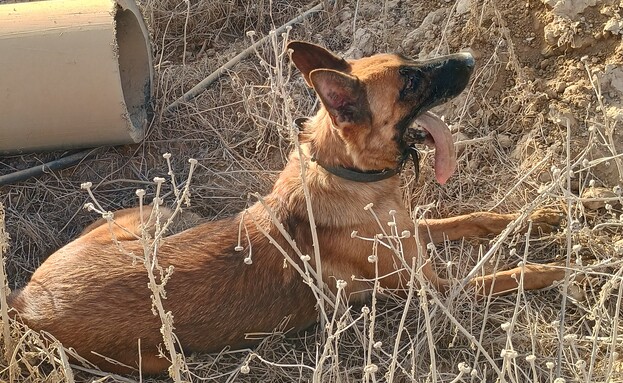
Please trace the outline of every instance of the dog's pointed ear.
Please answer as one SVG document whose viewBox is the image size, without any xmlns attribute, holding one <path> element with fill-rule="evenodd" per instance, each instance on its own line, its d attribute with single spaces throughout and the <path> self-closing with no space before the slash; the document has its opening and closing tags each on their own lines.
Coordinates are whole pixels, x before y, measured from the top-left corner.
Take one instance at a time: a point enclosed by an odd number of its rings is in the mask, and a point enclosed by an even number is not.
<svg viewBox="0 0 623 383">
<path fill-rule="evenodd" d="M 324 48 L 314 44 L 300 41 L 292 41 L 287 46 L 287 50 L 291 52 L 290 57 L 292 61 L 302 74 L 308 86 L 312 86 L 309 75 L 313 70 L 320 69 L 331 69 L 336 71 L 345 72 L 349 70 L 350 66 L 347 61 L 337 56 Z"/>
<path fill-rule="evenodd" d="M 317 69 L 310 72 L 309 76 L 311 84 L 320 98 L 322 103 L 329 113 L 333 122 L 335 127 L 342 128 L 348 125 L 365 123 L 370 119 L 370 114 L 365 87 L 360 80 L 351 75 L 330 69 Z"/>
</svg>

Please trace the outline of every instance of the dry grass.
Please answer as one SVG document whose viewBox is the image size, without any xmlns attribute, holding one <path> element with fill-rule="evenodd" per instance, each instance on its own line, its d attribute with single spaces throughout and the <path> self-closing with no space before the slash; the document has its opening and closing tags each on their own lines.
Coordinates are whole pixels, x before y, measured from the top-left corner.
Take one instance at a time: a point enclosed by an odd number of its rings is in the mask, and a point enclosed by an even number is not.
<svg viewBox="0 0 623 383">
<path fill-rule="evenodd" d="M 435 382 L 499 381 L 504 382 L 623 382 L 621 303 L 623 292 L 621 197 L 621 169 L 613 179 L 606 170 L 620 163 L 615 121 L 605 117 L 600 85 L 591 77 L 622 51 L 621 46 L 604 39 L 597 61 L 579 59 L 588 52 L 570 50 L 559 55 L 552 70 L 532 71 L 532 54 L 540 50 L 517 36 L 525 31 L 514 2 L 505 1 L 503 5 L 473 1 L 467 13 L 446 12 L 429 38 L 414 48 L 403 45 L 404 36 L 438 6 L 402 4 L 397 11 L 385 4 L 363 1 L 319 16 L 292 30 L 290 37 L 316 41 L 340 51 L 365 41 L 351 34 L 362 27 L 382 49 L 424 56 L 431 52 L 443 53 L 467 46 L 474 48 L 479 65 L 471 89 L 439 110 L 459 133 L 459 172 L 447 186 L 435 185 L 428 166 L 416 181 L 410 169 L 403 174 L 405 203 L 417 208 L 417 216 L 445 216 L 477 210 L 521 211 L 525 217 L 536 207 L 553 207 L 563 210 L 568 217 L 562 231 L 552 235 L 527 237 L 512 230 L 489 242 L 459 242 L 428 249 L 440 272 L 456 278 L 528 262 L 556 260 L 569 270 L 567 281 L 555 288 L 477 302 L 458 285 L 446 298 L 423 284 L 405 300 L 375 289 L 373 301 L 366 307 L 350 307 L 344 294 L 324 299 L 326 324 L 298 337 L 284 337 L 279 328 L 272 334 L 256 334 L 263 342 L 253 350 L 228 350 L 214 355 L 186 355 L 187 374 L 175 375 L 175 381 L 272 382 L 430 381 Z M 174 153 L 169 163 L 181 180 L 188 177 L 188 157 L 198 161 L 190 189 L 191 211 L 212 220 L 245 208 L 250 194 L 267 192 L 291 149 L 290 123 L 293 116 L 308 115 L 314 111 L 314 97 L 283 60 L 280 35 L 193 101 L 169 115 L 162 110 L 230 57 L 251 44 L 245 32 L 253 29 L 261 36 L 309 6 L 301 2 L 148 1 L 141 4 L 153 35 L 157 67 L 156 116 L 146 140 L 139 145 L 107 149 L 75 168 L 0 189 L 0 204 L 4 204 L 6 219 L 0 213 L 0 253 L 4 248 L 2 227 L 5 222 L 11 246 L 4 258 L 10 287 L 21 286 L 47 255 L 76 236 L 95 216 L 81 208 L 91 197 L 79 188 L 83 181 L 91 181 L 93 195 L 105 211 L 137 205 L 135 189 L 145 189 L 148 197 L 156 194 L 153 177 L 166 177 L 170 169 L 161 154 Z M 68 368 L 66 352 L 56 342 L 47 348 L 38 335 L 4 318 L 1 380 L 17 382 L 134 381 L 130 378 Z M 588 105 L 552 95 L 541 84 L 566 77 L 567 81 L 585 81 Z M 58 156 L 54 153 L 0 158 L 2 174 Z M 585 208 L 585 192 L 601 186 L 614 190 L 614 195 L 591 197 L 601 204 L 599 209 Z M 415 282 L 421 279 L 416 265 L 405 264 Z M 550 110 L 564 105 L 573 118 Z M 536 15 L 547 15 L 545 7 L 539 4 Z M 7 307 L 0 285 L 3 316 Z M 519 220 L 514 226 L 526 228 L 529 223 Z M 174 195 L 164 202 L 175 205 Z M 393 241 L 400 241 L 397 229 Z"/>
</svg>

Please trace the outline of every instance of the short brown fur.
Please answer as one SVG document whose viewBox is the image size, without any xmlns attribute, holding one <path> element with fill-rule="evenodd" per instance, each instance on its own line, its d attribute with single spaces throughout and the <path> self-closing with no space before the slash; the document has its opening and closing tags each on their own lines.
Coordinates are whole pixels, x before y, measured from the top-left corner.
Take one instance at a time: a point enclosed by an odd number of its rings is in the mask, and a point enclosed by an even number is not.
<svg viewBox="0 0 623 383">
<path fill-rule="evenodd" d="M 324 49 L 307 43 L 294 42 L 289 45 L 293 62 L 301 69 L 306 80 L 319 94 L 323 104 L 318 113 L 307 122 L 301 136 L 304 159 L 308 166 L 306 178 L 319 239 L 323 279 L 332 290 L 337 279 L 348 281 L 347 291 L 353 300 L 365 301 L 368 297 L 370 284 L 352 280 L 352 275 L 361 280 L 375 278 L 374 265 L 367 261 L 371 248 L 369 242 L 350 237 L 354 229 L 362 236 L 373 237 L 379 230 L 376 220 L 363 208 L 371 202 L 382 223 L 390 221 L 389 210 L 395 210 L 398 229 L 414 231 L 413 221 L 402 201 L 398 175 L 378 182 L 360 183 L 341 179 L 329 173 L 317 163 L 309 160 L 312 156 L 322 160 L 325 166 L 340 166 L 365 171 L 394 168 L 403 148 L 395 126 L 418 108 L 426 110 L 430 83 L 438 80 L 421 78 L 422 89 L 405 89 L 410 80 L 401 75 L 399 67 L 421 65 L 396 55 L 386 54 L 350 61 L 339 59 Z M 257 202 L 243 214 L 219 221 L 206 223 L 168 237 L 160 249 L 159 262 L 163 267 L 174 265 L 175 271 L 167 285 L 165 308 L 174 314 L 176 334 L 186 352 L 198 351 L 213 352 L 228 346 L 235 348 L 252 345 L 244 333 L 272 331 L 287 316 L 291 329 L 302 330 L 317 320 L 314 296 L 293 267 L 284 267 L 284 257 L 257 227 L 262 228 L 296 259 L 295 254 L 272 221 L 263 205 Z M 167 371 L 168 361 L 157 356 L 162 341 L 160 319 L 152 313 L 146 273 L 142 264 L 134 265 L 112 242 L 109 227 L 99 222 L 84 230 L 83 235 L 54 253 L 37 269 L 29 283 L 10 297 L 11 304 L 25 323 L 35 330 L 45 330 L 104 369 L 120 372 L 129 370 L 107 363 L 91 350 L 133 367 L 138 363 L 137 343 L 140 337 L 143 373 L 155 374 Z M 263 198 L 304 254 L 314 254 L 300 171 L 301 159 L 294 151 L 270 193 Z M 450 218 L 427 221 L 427 227 L 420 228 L 422 243 L 482 236 L 501 232 L 517 215 L 482 212 Z M 479 294 L 503 294 L 516 290 L 519 268 L 471 280 Z M 112 227 L 126 251 L 142 254 L 142 245 L 127 233 L 140 232 L 138 210 L 125 210 L 116 215 L 117 226 Z M 407 279 L 406 273 L 396 272 L 396 255 L 381 246 L 378 251 L 378 267 L 383 288 L 400 290 Z M 564 276 L 564 271 L 546 266 L 528 266 L 525 270 L 525 289 L 545 288 Z M 248 231 L 253 253 L 253 263 L 248 265 L 243 262 L 250 246 L 243 240 L 244 251 L 235 251 L 241 219 Z M 421 259 L 423 274 L 439 290 L 446 290 L 451 282 L 436 275 L 431 264 Z M 424 254 L 412 237 L 403 241 L 405 260 Z M 559 215 L 539 211 L 531 218 L 543 226 L 558 224 Z M 400 92 L 411 92 L 403 99 Z"/>
</svg>

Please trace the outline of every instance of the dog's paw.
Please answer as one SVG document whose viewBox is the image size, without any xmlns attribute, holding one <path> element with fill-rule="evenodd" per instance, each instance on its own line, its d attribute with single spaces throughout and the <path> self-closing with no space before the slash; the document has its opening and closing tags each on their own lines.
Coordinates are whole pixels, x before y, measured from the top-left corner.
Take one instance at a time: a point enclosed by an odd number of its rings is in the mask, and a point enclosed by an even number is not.
<svg viewBox="0 0 623 383">
<path fill-rule="evenodd" d="M 536 229 L 543 233 L 549 233 L 557 231 L 560 227 L 563 219 L 565 216 L 563 212 L 559 210 L 553 209 L 539 209 L 532 213 L 529 218 L 533 223 L 533 230 Z"/>
</svg>

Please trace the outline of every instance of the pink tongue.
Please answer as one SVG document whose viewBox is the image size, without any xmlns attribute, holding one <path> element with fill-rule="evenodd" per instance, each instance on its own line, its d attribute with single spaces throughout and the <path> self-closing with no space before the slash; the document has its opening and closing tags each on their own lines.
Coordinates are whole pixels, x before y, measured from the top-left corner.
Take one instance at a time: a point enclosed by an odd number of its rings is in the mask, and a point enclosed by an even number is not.
<svg viewBox="0 0 623 383">
<path fill-rule="evenodd" d="M 456 168 L 456 155 L 452 135 L 448 126 L 437 116 L 430 112 L 425 112 L 414 121 L 427 131 L 432 137 L 434 141 L 435 150 L 435 170 L 436 178 L 440 184 L 444 184 L 454 172 Z"/>
</svg>

